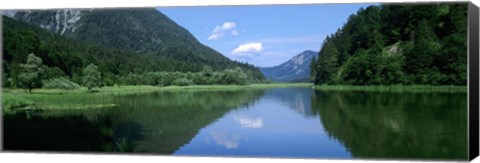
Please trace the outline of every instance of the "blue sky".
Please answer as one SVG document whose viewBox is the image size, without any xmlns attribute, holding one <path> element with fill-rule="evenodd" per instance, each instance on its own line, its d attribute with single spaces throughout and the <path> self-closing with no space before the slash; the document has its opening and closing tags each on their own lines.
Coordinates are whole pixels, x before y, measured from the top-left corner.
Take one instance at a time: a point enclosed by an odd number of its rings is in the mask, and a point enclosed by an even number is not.
<svg viewBox="0 0 480 163">
<path fill-rule="evenodd" d="M 247 62 L 256 66 L 265 67 L 274 66 L 282 63 L 288 60 L 294 56 L 306 50 L 310 50 L 319 51 L 324 38 L 328 35 L 333 33 L 345 23 L 350 15 L 356 13 L 361 7 L 365 8 L 373 4 L 317 4 L 315 5 L 272 5 L 250 6 L 220 6 L 198 7 L 161 7 L 157 9 L 188 30 L 202 43 L 216 50 L 231 59 L 243 62 Z"/>
</svg>

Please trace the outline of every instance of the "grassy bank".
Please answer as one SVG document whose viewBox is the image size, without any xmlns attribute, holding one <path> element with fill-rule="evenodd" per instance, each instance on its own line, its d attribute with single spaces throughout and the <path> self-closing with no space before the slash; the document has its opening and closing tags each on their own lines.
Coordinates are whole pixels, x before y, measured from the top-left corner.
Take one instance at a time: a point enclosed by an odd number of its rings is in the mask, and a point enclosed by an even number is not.
<svg viewBox="0 0 480 163">
<path fill-rule="evenodd" d="M 380 86 L 371 86 L 373 85 L 365 86 L 364 86 L 342 85 L 318 85 L 313 87 L 316 89 L 321 90 L 328 90 L 349 91 L 381 91 L 402 92 L 467 92 L 467 86 L 442 86 L 420 85 L 402 85 Z"/>
<path fill-rule="evenodd" d="M 171 91 L 194 90 L 224 90 L 247 89 L 258 89 L 269 88 L 302 87 L 309 87 L 313 85 L 310 83 L 274 83 L 270 84 L 261 84 L 239 85 L 203 85 L 181 86 L 168 86 L 164 87 L 144 85 L 128 86 L 117 86 L 103 87 L 97 92 L 87 94 L 118 94 L 139 93 L 159 91 Z M 33 89 L 32 94 L 28 94 L 24 89 L 4 89 L 2 92 L 5 94 L 25 94 L 29 96 L 39 94 L 45 95 L 52 94 L 77 94 L 75 93 L 86 94 L 87 92 L 87 88 L 83 87 L 78 89 L 72 90 L 50 89 Z"/>
<path fill-rule="evenodd" d="M 114 96 L 111 95 L 121 95 L 162 91 L 208 91 L 213 90 L 217 91 L 222 90 L 260 89 L 290 87 L 309 87 L 312 85 L 308 83 L 290 83 L 288 84 L 253 84 L 241 86 L 242 85 L 204 85 L 182 86 L 169 86 L 165 87 L 151 86 L 124 86 L 102 87 L 98 92 L 92 93 L 88 93 L 86 88 L 83 87 L 75 90 L 47 89 L 34 89 L 31 94 L 22 89 L 6 89 L 2 90 L 2 107 L 4 112 L 11 112 L 19 110 L 48 110 L 71 109 L 107 109 L 116 106 L 112 103 Z"/>
<path fill-rule="evenodd" d="M 50 110 L 73 109 L 106 109 L 114 107 L 115 103 L 112 102 L 116 95 L 120 95 L 166 91 L 226 91 L 231 90 L 254 89 L 282 88 L 291 87 L 312 87 L 319 90 L 352 91 L 380 91 L 403 92 L 467 92 L 467 86 L 434 86 L 420 85 L 404 86 L 400 85 L 388 86 L 362 86 L 340 85 L 324 85 L 314 86 L 309 83 L 274 83 L 272 84 L 254 84 L 241 86 L 239 85 L 204 85 L 182 86 L 169 86 L 165 87 L 149 86 L 122 86 L 104 87 L 95 93 L 88 93 L 86 88 L 83 87 L 79 89 L 71 90 L 47 89 L 34 89 L 31 94 L 22 89 L 2 89 L 2 105 L 3 111 L 7 113 L 22 110 Z"/>
</svg>

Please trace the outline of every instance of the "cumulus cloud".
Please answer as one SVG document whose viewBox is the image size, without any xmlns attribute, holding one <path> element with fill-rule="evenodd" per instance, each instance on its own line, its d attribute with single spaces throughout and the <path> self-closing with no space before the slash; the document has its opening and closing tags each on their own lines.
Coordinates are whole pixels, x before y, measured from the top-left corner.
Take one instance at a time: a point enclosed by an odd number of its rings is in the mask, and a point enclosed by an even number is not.
<svg viewBox="0 0 480 163">
<path fill-rule="evenodd" d="M 212 32 L 212 33 L 208 38 L 208 40 L 214 40 L 219 39 L 226 36 L 229 32 L 234 36 L 236 36 L 240 33 L 238 31 L 234 30 L 236 27 L 236 23 L 234 22 L 225 22 L 221 25 L 217 25 Z"/>
<path fill-rule="evenodd" d="M 244 55 L 250 53 L 257 53 L 262 51 L 263 50 L 263 46 L 262 43 L 258 42 L 253 42 L 251 43 L 247 43 L 239 45 L 239 46 L 232 51 L 232 54 L 235 55 Z"/>
</svg>

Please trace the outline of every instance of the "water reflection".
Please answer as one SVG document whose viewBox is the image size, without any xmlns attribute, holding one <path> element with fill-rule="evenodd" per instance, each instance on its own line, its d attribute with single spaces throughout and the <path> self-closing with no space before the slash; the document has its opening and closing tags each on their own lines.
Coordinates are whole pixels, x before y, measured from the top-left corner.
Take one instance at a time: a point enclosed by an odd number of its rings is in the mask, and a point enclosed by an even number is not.
<svg viewBox="0 0 480 163">
<path fill-rule="evenodd" d="M 354 157 L 398 158 L 443 159 L 467 159 L 467 123 L 466 119 L 467 113 L 467 93 L 402 93 L 372 92 L 316 91 L 312 98 L 312 106 L 314 113 L 320 115 L 321 121 L 329 135 L 339 139 L 341 143 L 345 145 Z"/>
<path fill-rule="evenodd" d="M 186 144 L 173 154 L 178 155 L 230 156 L 269 157 L 330 158 L 341 158 L 350 157 L 349 152 L 334 138 L 329 137 L 324 131 L 323 127 L 319 121 L 319 116 L 312 113 L 310 102 L 310 96 L 312 93 L 312 89 L 306 88 L 283 88 L 269 90 L 254 104 L 231 111 L 220 119 L 204 128 L 187 144 Z"/>
<path fill-rule="evenodd" d="M 264 98 L 271 98 L 278 102 L 279 103 L 283 104 L 290 109 L 291 109 L 299 114 L 306 116 L 304 117 L 309 117 L 313 115 L 312 113 L 311 106 L 311 97 L 313 92 L 311 88 L 284 88 L 280 89 L 272 89 L 267 92 Z"/>
<path fill-rule="evenodd" d="M 466 159 L 467 155 L 467 93 L 404 93 L 337 91 L 315 91 L 309 88 L 276 88 L 266 89 L 181 91 L 161 92 L 142 94 L 120 95 L 105 97 L 104 102 L 116 106 L 108 109 L 64 110 L 52 111 L 4 116 L 4 141 L 6 150 L 43 150 L 66 151 L 86 151 L 97 152 L 105 151 L 184 155 L 266 157 L 333 158 L 391 158 Z M 36 135 L 33 140 L 30 135 Z"/>
<path fill-rule="evenodd" d="M 238 116 L 234 116 L 234 120 L 238 122 L 239 123 L 241 127 L 248 128 L 259 128 L 263 127 L 263 122 L 262 118 L 258 117 L 254 118 L 249 118 Z"/>
<path fill-rule="evenodd" d="M 230 110 L 240 107 L 247 107 L 262 95 L 264 90 L 231 90 L 213 91 L 206 90 L 202 91 L 178 91 L 114 96 L 110 95 L 105 96 L 106 102 L 117 104 L 111 109 L 98 109 L 76 110 L 67 109 L 55 111 L 48 111 L 32 114 L 33 119 L 28 119 L 22 114 L 4 116 L 5 120 L 5 141 L 9 142 L 5 149 L 10 150 L 46 150 L 69 151 L 88 151 L 95 152 L 108 151 L 165 154 L 171 154 L 181 146 L 191 140 L 198 132 L 202 128 L 220 118 Z M 58 144 L 50 144 L 51 134 L 59 134 L 55 136 L 66 140 Z M 35 139 L 30 139 L 31 132 L 40 135 Z M 88 140 L 91 136 L 93 141 L 83 141 L 82 139 Z M 81 141 L 86 145 L 77 145 Z"/>
<path fill-rule="evenodd" d="M 238 148 L 240 139 L 241 139 L 241 136 L 238 134 L 229 135 L 228 133 L 216 132 L 211 132 L 210 134 L 212 139 L 219 145 L 225 146 L 226 149 L 233 149 Z M 208 142 L 210 141 L 208 140 L 207 140 Z"/>
</svg>

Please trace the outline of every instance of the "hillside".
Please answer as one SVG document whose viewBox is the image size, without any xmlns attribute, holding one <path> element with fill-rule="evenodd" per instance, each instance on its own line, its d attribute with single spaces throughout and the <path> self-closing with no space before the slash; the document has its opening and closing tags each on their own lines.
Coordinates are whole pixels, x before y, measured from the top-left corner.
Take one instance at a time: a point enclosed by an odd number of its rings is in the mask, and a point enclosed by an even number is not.
<svg viewBox="0 0 480 163">
<path fill-rule="evenodd" d="M 186 30 L 155 9 L 113 9 L 111 10 L 71 10 L 23 11 L 8 15 L 14 19 L 3 16 L 5 48 L 4 55 L 4 66 L 5 72 L 3 78 L 14 80 L 20 64 L 25 63 L 27 54 L 33 53 L 41 58 L 44 64 L 54 69 L 55 73 L 66 75 L 76 82 L 80 82 L 79 76 L 81 75 L 82 68 L 91 63 L 97 64 L 107 80 L 115 80 L 130 73 L 141 74 L 152 71 L 175 72 L 199 72 L 206 66 L 210 66 L 215 72 L 240 67 L 247 76 L 250 82 L 262 81 L 264 77 L 260 71 L 252 65 L 232 61 L 210 48 L 200 43 Z"/>
<path fill-rule="evenodd" d="M 377 6 L 371 6 L 365 9 L 361 9 L 355 14 L 350 16 L 347 23 L 335 33 L 327 37 L 320 51 L 318 60 L 315 64 L 315 68 L 312 74 L 316 84 L 336 84 L 369 85 L 413 84 L 434 85 L 467 85 L 467 3 L 446 3 L 444 4 L 432 4 L 404 5 L 388 4 Z"/>
<path fill-rule="evenodd" d="M 270 79 L 276 82 L 309 82 L 310 72 L 310 67 L 312 60 L 318 53 L 310 50 L 307 50 L 295 56 L 289 60 L 279 65 L 271 67 L 261 68 L 260 69 L 266 78 Z"/>
<path fill-rule="evenodd" d="M 88 64 L 93 63 L 99 66 L 106 80 L 113 79 L 117 76 L 121 76 L 133 71 L 150 71 L 154 70 L 165 71 L 169 71 L 171 66 L 182 67 L 186 69 L 193 69 L 192 66 L 176 60 L 154 56 L 147 54 L 137 54 L 110 48 L 106 48 L 98 45 L 81 42 L 58 35 L 28 24 L 7 17 L 3 17 L 4 52 L 3 53 L 3 76 L 4 86 L 16 86 L 17 78 L 21 69 L 20 65 L 26 62 L 28 54 L 32 53 L 40 57 L 47 68 L 45 68 L 45 76 L 50 77 L 67 76 L 79 83 L 82 70 Z"/>
<path fill-rule="evenodd" d="M 146 53 L 170 57 L 176 59 L 186 60 L 190 62 L 204 64 L 219 64 L 219 68 L 233 63 L 219 53 L 201 44 L 185 29 L 177 24 L 154 8 L 134 8 L 132 9 L 105 9 L 83 10 L 57 10 L 26 12 L 16 12 L 14 18 L 43 28 L 58 34 L 81 41 L 95 43 L 107 47 L 139 53 Z"/>
</svg>

